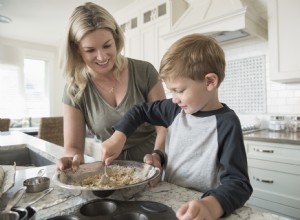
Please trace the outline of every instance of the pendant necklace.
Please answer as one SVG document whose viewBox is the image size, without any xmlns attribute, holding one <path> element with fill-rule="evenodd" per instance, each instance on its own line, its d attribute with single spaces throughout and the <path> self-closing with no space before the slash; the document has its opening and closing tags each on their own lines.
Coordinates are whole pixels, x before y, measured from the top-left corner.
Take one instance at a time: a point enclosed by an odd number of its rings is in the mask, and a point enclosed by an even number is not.
<svg viewBox="0 0 300 220">
<path fill-rule="evenodd" d="M 116 84 L 116 81 L 114 77 L 114 83 L 112 87 L 108 89 L 107 89 L 102 86 L 101 85 L 101 84 L 96 81 L 94 81 L 96 84 L 97 85 L 103 90 L 108 93 L 110 94 L 114 93 L 115 88 Z"/>
</svg>

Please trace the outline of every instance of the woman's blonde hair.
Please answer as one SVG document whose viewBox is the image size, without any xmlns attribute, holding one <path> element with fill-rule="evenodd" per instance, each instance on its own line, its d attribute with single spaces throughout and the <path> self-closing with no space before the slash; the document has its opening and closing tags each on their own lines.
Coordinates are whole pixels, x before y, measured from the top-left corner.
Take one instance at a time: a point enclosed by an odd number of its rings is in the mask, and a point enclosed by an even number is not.
<svg viewBox="0 0 300 220">
<path fill-rule="evenodd" d="M 120 72 L 127 66 L 127 59 L 120 54 L 124 46 L 124 35 L 119 25 L 110 13 L 102 7 L 93 3 L 89 2 L 75 8 L 75 9 L 70 17 L 66 35 L 64 48 L 62 48 L 61 66 L 64 76 L 68 82 L 67 93 L 73 104 L 77 103 L 82 95 L 87 84 L 87 68 L 79 53 L 76 51 L 81 40 L 85 35 L 100 29 L 105 29 L 110 30 L 115 40 L 117 51 L 117 55 L 115 64 L 113 68 L 113 74 L 118 80 Z"/>
<path fill-rule="evenodd" d="M 186 77 L 198 81 L 202 81 L 205 79 L 205 75 L 209 73 L 214 73 L 218 76 L 219 80 L 218 87 L 223 80 L 225 76 L 225 64 L 226 66 L 224 51 L 218 44 L 215 39 L 210 37 L 199 34 L 192 34 L 184 37 L 175 42 L 167 51 L 162 58 L 160 68 L 159 75 L 161 79 L 165 79 L 171 76 L 174 77 Z"/>
</svg>

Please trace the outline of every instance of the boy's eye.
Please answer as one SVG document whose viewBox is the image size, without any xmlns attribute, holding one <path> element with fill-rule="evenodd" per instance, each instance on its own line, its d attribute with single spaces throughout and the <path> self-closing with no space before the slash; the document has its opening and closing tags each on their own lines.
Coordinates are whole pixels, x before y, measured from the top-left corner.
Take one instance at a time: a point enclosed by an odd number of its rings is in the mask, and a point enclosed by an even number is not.
<svg viewBox="0 0 300 220">
<path fill-rule="evenodd" d="M 175 92 L 177 93 L 181 93 L 185 90 L 179 89 L 175 89 Z"/>
<path fill-rule="evenodd" d="M 178 90 L 174 89 L 176 90 L 171 90 L 171 93 L 175 93 L 178 94 L 183 93 L 183 90 Z"/>
</svg>

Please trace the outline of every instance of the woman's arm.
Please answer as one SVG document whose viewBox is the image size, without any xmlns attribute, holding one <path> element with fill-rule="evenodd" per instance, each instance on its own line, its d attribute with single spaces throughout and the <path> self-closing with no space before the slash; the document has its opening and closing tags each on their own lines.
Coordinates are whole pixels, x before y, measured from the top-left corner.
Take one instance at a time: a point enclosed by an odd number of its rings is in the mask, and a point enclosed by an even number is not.
<svg viewBox="0 0 300 220">
<path fill-rule="evenodd" d="M 58 168 L 62 170 L 67 168 L 74 167 L 78 167 L 80 163 L 84 163 L 84 155 L 85 133 L 85 122 L 84 117 L 80 110 L 66 104 L 65 103 L 63 107 L 64 117 L 64 152 L 62 158 L 58 162 Z"/>
</svg>

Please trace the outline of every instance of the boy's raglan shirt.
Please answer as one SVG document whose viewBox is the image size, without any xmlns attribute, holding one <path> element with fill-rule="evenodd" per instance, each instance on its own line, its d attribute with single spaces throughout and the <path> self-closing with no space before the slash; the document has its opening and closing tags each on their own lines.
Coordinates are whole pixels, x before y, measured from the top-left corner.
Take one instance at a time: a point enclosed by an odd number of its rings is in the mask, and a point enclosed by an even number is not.
<svg viewBox="0 0 300 220">
<path fill-rule="evenodd" d="M 217 110 L 205 112 L 199 112 L 192 114 L 187 114 L 177 105 L 173 103 L 171 99 L 150 103 L 145 103 L 132 107 L 124 117 L 112 128 L 124 133 L 127 137 L 131 135 L 138 126 L 144 122 L 159 126 L 163 126 L 168 128 L 168 132 L 166 140 L 166 153 L 168 156 L 165 173 L 165 181 L 184 187 L 194 189 L 203 192 L 203 197 L 210 195 L 215 196 L 223 207 L 226 216 L 238 208 L 242 207 L 252 194 L 252 188 L 249 180 L 247 168 L 247 161 L 240 122 L 236 114 L 227 105 L 223 104 L 223 108 Z"/>
</svg>

